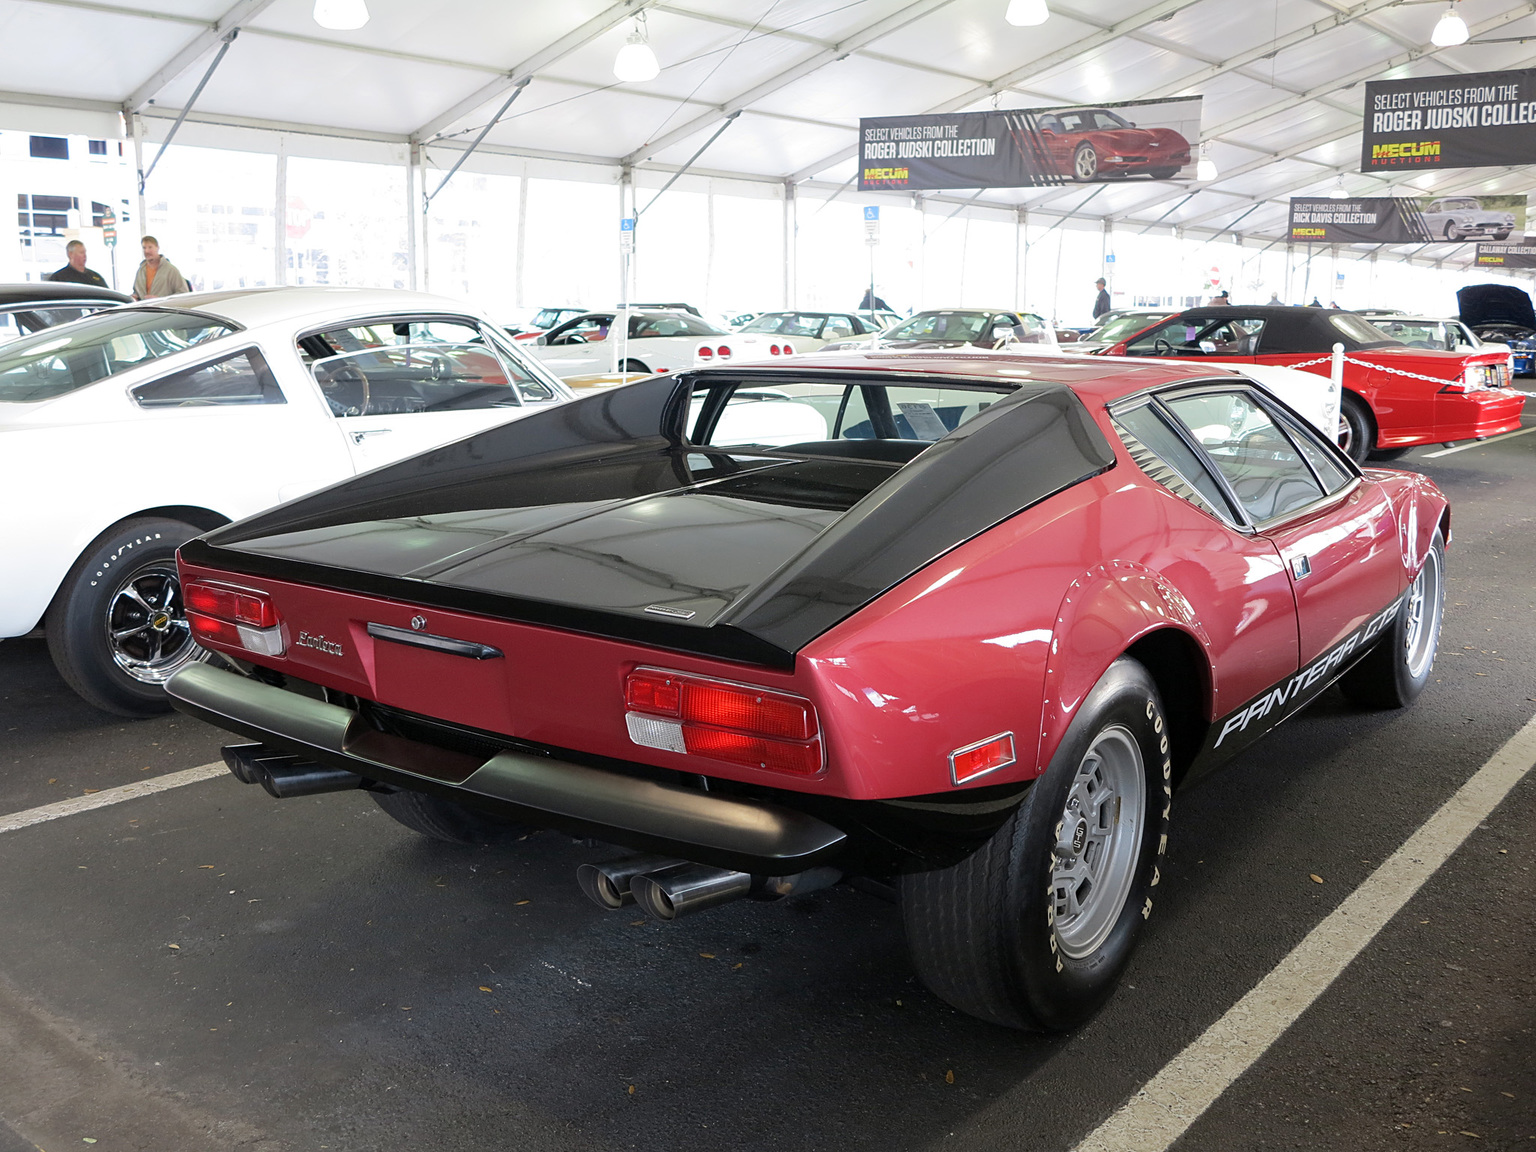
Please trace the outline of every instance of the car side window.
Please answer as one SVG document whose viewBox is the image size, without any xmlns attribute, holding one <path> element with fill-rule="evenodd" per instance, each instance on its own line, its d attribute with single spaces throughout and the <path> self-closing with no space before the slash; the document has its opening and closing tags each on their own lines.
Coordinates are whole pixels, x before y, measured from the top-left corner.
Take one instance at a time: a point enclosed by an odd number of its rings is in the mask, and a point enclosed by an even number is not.
<svg viewBox="0 0 1536 1152">
<path fill-rule="evenodd" d="M 130 394 L 141 408 L 226 406 L 258 404 L 282 404 L 286 401 L 266 362 L 258 350 L 250 348 L 195 367 L 182 370 L 134 388 Z"/>
<path fill-rule="evenodd" d="M 1288 432 L 1291 440 L 1308 463 L 1327 494 L 1332 495 L 1346 486 L 1354 477 L 1325 447 L 1314 428 L 1283 413 L 1278 413 L 1277 417 Z"/>
<path fill-rule="evenodd" d="M 1153 479 L 1177 495 L 1213 514 L 1234 523 L 1240 519 L 1222 490 L 1221 484 L 1205 463 L 1153 404 L 1144 404 L 1130 409 L 1115 412 L 1113 418 L 1124 444 L 1137 464 Z"/>
<path fill-rule="evenodd" d="M 1165 403 L 1207 453 L 1250 518 L 1258 525 L 1281 518 L 1323 497 L 1323 489 L 1291 441 L 1251 396 L 1240 392 L 1218 392 L 1166 398 Z"/>
<path fill-rule="evenodd" d="M 849 337 L 856 334 L 856 329 L 853 321 L 849 316 L 833 315 L 828 318 L 821 332 L 821 339 L 832 339 Z"/>
</svg>

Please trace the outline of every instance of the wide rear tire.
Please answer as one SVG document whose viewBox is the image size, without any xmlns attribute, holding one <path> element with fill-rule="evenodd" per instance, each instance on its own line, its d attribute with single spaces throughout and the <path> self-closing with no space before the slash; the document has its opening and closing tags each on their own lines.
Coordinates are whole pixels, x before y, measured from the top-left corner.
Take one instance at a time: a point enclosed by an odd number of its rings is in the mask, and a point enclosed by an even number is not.
<svg viewBox="0 0 1536 1152">
<path fill-rule="evenodd" d="M 1171 781 L 1168 728 L 1157 688 L 1141 663 L 1124 656 L 1111 666 L 1088 696 L 1051 763 L 1007 822 L 979 849 L 953 866 L 902 875 L 898 889 L 913 966 L 936 994 L 963 1012 L 1006 1027 L 1053 1031 L 1072 1029 L 1093 1015 L 1110 996 L 1149 914 L 1169 824 Z"/>
<path fill-rule="evenodd" d="M 1374 447 L 1376 430 L 1374 420 L 1367 405 L 1353 394 L 1346 394 L 1341 398 L 1339 447 L 1358 464 L 1364 464 Z"/>
</svg>

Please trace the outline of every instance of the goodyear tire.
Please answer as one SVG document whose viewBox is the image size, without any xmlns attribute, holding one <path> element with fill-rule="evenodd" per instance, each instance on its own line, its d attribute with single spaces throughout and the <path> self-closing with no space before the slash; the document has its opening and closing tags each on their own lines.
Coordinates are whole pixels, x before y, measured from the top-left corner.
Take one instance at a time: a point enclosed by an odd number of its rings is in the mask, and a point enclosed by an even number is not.
<svg viewBox="0 0 1536 1152">
<path fill-rule="evenodd" d="M 163 684 L 174 672 L 207 654 L 192 639 L 185 620 L 175 565 L 175 550 L 202 530 L 187 523 L 164 518 L 140 518 L 114 526 L 95 540 L 75 563 L 52 602 L 45 619 L 46 638 L 53 661 L 67 685 L 94 707 L 123 716 L 144 716 L 170 710 Z"/>
<path fill-rule="evenodd" d="M 1340 679 L 1340 688 L 1348 699 L 1367 707 L 1385 709 L 1402 708 L 1413 702 L 1428 683 L 1436 653 L 1443 615 L 1445 546 L 1441 534 L 1437 530 L 1419 572 L 1408 591 L 1396 619 L 1375 648 Z"/>
<path fill-rule="evenodd" d="M 1375 433 L 1374 420 L 1367 405 L 1353 394 L 1346 394 L 1341 398 L 1339 447 L 1358 464 L 1363 464 L 1374 449 Z"/>
<path fill-rule="evenodd" d="M 480 845 L 499 843 L 528 831 L 526 827 L 483 814 L 448 799 L 423 793 L 403 790 L 394 792 L 369 792 L 382 810 L 406 828 L 430 839 L 447 843 Z"/>
<path fill-rule="evenodd" d="M 903 874 L 897 884 L 913 966 L 936 994 L 961 1011 L 1006 1027 L 1052 1031 L 1070 1030 L 1095 1014 L 1112 992 L 1150 912 L 1169 823 L 1172 778 L 1167 723 L 1156 686 L 1140 662 L 1122 656 L 1106 672 L 1084 702 L 1051 763 L 1007 822 L 973 854 L 951 867 Z"/>
</svg>

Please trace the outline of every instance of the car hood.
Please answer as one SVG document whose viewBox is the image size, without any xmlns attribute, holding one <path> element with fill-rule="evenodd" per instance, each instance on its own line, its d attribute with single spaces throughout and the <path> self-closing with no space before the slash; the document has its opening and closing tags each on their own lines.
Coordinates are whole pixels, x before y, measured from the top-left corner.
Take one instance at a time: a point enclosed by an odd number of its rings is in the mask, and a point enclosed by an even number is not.
<svg viewBox="0 0 1536 1152">
<path fill-rule="evenodd" d="M 1516 324 L 1529 329 L 1536 329 L 1536 310 L 1528 293 L 1511 285 L 1495 284 L 1465 286 L 1457 292 L 1460 319 L 1470 326 L 1499 322 Z"/>
</svg>

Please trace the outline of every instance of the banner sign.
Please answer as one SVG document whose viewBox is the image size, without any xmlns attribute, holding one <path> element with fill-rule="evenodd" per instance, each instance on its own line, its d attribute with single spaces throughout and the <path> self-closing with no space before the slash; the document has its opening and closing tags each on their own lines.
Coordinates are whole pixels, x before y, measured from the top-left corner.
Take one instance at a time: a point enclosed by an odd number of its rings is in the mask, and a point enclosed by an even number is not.
<svg viewBox="0 0 1536 1152">
<path fill-rule="evenodd" d="M 1536 268 L 1536 245 L 1518 244 L 1500 245 L 1478 244 L 1476 254 L 1476 265 L 1482 267 L 1501 267 L 1511 269 L 1527 269 Z"/>
<path fill-rule="evenodd" d="M 1050 186 L 1136 178 L 1163 180 L 1192 176 L 1201 118 L 1201 97 L 1056 108 L 866 118 L 860 120 L 859 190 L 902 189 L 921 190 Z"/>
<path fill-rule="evenodd" d="M 1526 234 L 1526 196 L 1456 196 L 1411 198 L 1291 198 L 1289 239 L 1309 243 L 1406 243 L 1461 242 L 1482 239 L 1501 241 Z"/>
<path fill-rule="evenodd" d="M 1361 172 L 1425 167 L 1444 168 L 1521 165 L 1536 162 L 1536 69 L 1367 82 L 1365 86 L 1365 120 L 1362 141 Z"/>
</svg>

